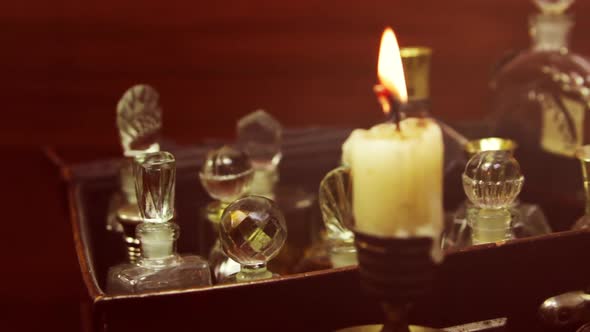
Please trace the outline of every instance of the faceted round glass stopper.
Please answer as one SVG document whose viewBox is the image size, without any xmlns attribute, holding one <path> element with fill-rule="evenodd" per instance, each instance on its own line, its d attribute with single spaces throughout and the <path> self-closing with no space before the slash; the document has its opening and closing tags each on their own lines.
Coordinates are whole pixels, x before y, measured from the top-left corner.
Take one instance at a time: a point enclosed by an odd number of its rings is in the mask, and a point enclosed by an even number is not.
<svg viewBox="0 0 590 332">
<path fill-rule="evenodd" d="M 219 233 L 222 246 L 226 254 L 231 258 L 243 266 L 253 268 L 264 265 L 275 256 L 276 256 L 286 241 L 287 233 L 286 223 L 283 215 L 274 201 L 261 196 L 247 196 L 232 203 L 224 211 L 220 224 Z"/>
<path fill-rule="evenodd" d="M 199 175 L 202 184 L 210 196 L 223 202 L 229 203 L 241 197 L 248 192 L 251 184 L 254 172 L 248 155 L 241 151 L 228 146 L 224 146 L 219 149 L 215 150 L 209 152 Z"/>
<path fill-rule="evenodd" d="M 524 177 L 521 172 L 519 164 L 510 152 L 506 151 L 483 151 L 472 157 L 467 164 L 463 176 L 463 185 L 466 195 L 473 204 L 480 208 L 493 209 L 498 209 L 508 207 L 516 198 L 520 192 L 524 181 Z"/>
</svg>

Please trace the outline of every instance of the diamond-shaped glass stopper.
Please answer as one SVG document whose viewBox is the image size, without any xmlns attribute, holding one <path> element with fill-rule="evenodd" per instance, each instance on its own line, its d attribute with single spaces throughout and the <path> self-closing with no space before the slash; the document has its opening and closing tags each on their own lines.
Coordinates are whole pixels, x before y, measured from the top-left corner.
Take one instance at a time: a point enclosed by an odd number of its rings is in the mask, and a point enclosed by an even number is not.
<svg viewBox="0 0 590 332">
<path fill-rule="evenodd" d="M 159 102 L 159 96 L 155 89 L 148 85 L 135 85 L 126 91 L 118 103 L 117 108 L 117 124 L 124 153 L 128 157 L 133 157 L 141 153 L 158 151 L 159 147 L 158 142 L 162 125 L 162 114 Z"/>
<path fill-rule="evenodd" d="M 258 279 L 262 276 L 267 277 L 273 276 L 266 269 L 267 262 L 277 255 L 286 241 L 287 231 L 285 219 L 275 202 L 264 197 L 258 196 L 247 196 L 232 203 L 225 209 L 220 223 L 219 232 L 222 247 L 226 254 L 241 265 L 241 272 L 236 276 L 238 280 L 243 279 Z"/>
<path fill-rule="evenodd" d="M 274 169 L 280 161 L 281 157 L 282 128 L 279 122 L 269 114 L 263 110 L 258 110 L 245 116 L 238 121 L 237 126 L 237 139 L 239 147 L 250 156 L 255 169 Z"/>
<path fill-rule="evenodd" d="M 175 185 L 176 169 L 174 156 L 170 153 L 162 151 L 137 156 L 134 171 L 136 182 L 137 203 L 144 222 L 166 222 L 174 217 L 174 207 Z"/>
</svg>

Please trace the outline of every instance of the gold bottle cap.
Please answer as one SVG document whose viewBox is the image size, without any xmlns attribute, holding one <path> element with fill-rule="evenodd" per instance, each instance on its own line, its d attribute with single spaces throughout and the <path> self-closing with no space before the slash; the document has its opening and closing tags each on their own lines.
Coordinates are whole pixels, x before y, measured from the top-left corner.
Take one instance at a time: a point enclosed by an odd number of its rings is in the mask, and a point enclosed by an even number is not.
<svg viewBox="0 0 590 332">
<path fill-rule="evenodd" d="M 464 147 L 464 151 L 469 159 L 479 152 L 486 151 L 507 151 L 513 153 L 518 146 L 516 142 L 510 139 L 505 138 L 493 137 L 487 137 L 468 141 Z"/>
<path fill-rule="evenodd" d="M 429 86 L 430 64 L 432 50 L 427 47 L 418 46 L 416 47 L 402 47 L 400 50 L 404 71 L 408 95 L 409 101 L 427 99 L 429 98 Z"/>
</svg>

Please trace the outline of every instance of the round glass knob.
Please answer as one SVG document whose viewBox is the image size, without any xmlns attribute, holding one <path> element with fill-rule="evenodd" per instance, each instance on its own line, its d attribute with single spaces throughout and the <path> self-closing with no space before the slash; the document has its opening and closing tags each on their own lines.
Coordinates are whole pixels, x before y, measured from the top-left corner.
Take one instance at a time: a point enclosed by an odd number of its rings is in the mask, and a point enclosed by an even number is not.
<svg viewBox="0 0 590 332">
<path fill-rule="evenodd" d="M 284 217 L 275 202 L 262 196 L 247 196 L 232 203 L 225 210 L 222 216 L 219 228 L 219 233 L 222 246 L 226 254 L 241 265 L 241 270 L 236 279 L 248 279 L 247 274 L 271 274 L 266 271 L 266 263 L 278 254 L 287 239 L 287 229 Z"/>
<path fill-rule="evenodd" d="M 202 184 L 211 197 L 225 203 L 229 203 L 241 197 L 248 192 L 252 181 L 254 172 L 249 157 L 243 152 L 228 146 L 224 146 L 218 149 L 209 152 L 199 175 Z"/>
<path fill-rule="evenodd" d="M 521 172 L 519 163 L 509 151 L 483 151 L 473 156 L 467 164 L 463 176 L 463 186 L 466 194 L 470 201 L 479 208 L 492 209 L 498 209 L 508 207 L 517 197 L 521 190 L 524 181 L 524 177 Z"/>
</svg>

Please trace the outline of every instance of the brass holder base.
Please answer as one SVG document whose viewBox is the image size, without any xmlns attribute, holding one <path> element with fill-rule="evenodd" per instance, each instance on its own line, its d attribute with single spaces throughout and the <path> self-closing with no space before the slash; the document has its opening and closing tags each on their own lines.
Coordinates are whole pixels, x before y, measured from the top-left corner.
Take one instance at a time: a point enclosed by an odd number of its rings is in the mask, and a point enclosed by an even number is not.
<svg viewBox="0 0 590 332">
<path fill-rule="evenodd" d="M 367 295 L 380 301 L 385 315 L 385 322 L 382 331 L 394 332 L 401 331 L 411 331 L 407 322 L 407 313 L 410 305 L 430 291 L 434 276 L 436 266 L 431 257 L 432 239 L 427 237 L 419 238 L 407 238 L 379 237 L 354 231 L 358 258 L 361 288 Z"/>
</svg>

